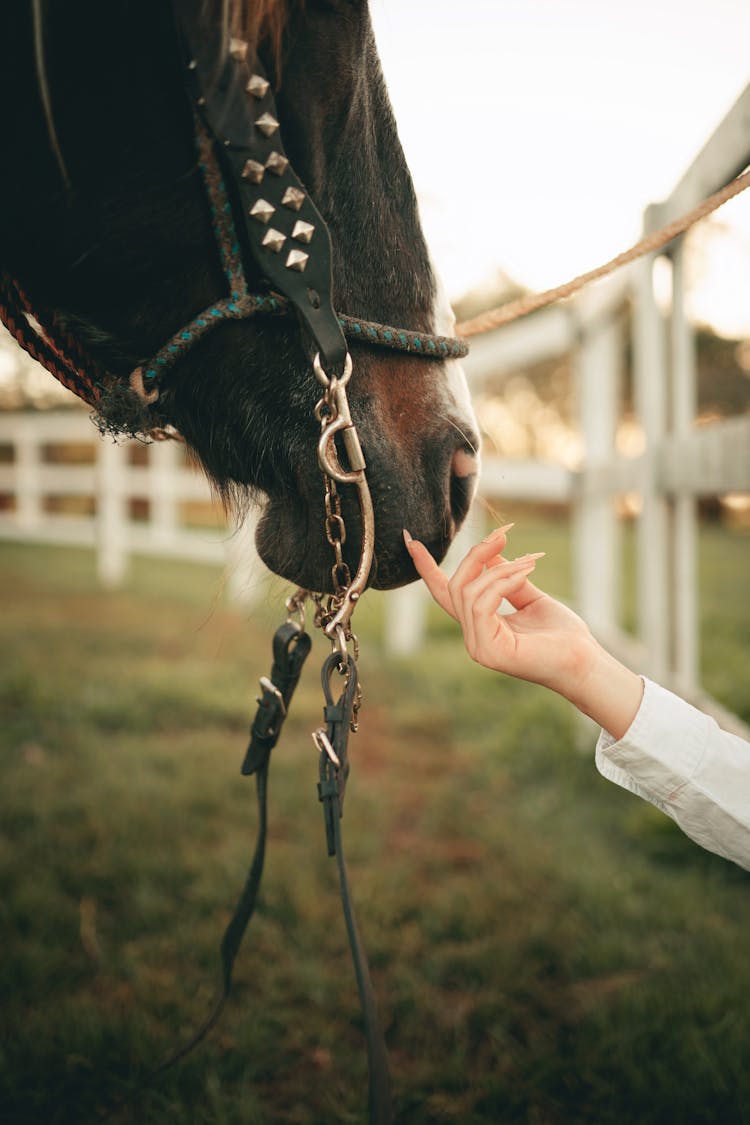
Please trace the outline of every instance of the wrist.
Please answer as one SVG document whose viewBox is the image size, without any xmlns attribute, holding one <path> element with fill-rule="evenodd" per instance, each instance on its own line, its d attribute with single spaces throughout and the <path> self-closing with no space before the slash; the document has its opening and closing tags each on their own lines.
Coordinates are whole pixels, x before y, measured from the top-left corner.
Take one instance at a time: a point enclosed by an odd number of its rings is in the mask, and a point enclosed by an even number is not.
<svg viewBox="0 0 750 1125">
<path fill-rule="evenodd" d="M 591 718 L 615 738 L 619 740 L 627 731 L 639 709 L 643 694 L 643 682 L 640 676 L 634 673 L 603 648 L 593 637 L 588 637 L 584 652 L 578 654 L 577 665 L 577 674 L 568 680 L 567 689 L 561 692 L 578 710 Z"/>
</svg>

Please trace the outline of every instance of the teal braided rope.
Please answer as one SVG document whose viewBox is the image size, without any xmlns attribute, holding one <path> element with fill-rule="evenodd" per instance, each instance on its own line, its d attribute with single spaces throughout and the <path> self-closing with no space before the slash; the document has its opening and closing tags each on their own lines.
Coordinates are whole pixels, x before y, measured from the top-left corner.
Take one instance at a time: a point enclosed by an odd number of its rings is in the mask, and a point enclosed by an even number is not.
<svg viewBox="0 0 750 1125">
<path fill-rule="evenodd" d="M 205 334 L 218 323 L 228 320 L 246 319 L 256 315 L 289 317 L 292 311 L 287 301 L 282 298 L 249 293 L 236 299 L 228 298 L 217 302 L 205 310 L 188 325 L 172 337 L 143 370 L 144 379 L 152 382 L 164 373 Z M 468 354 L 468 345 L 463 340 L 400 329 L 338 314 L 338 320 L 348 341 L 385 347 L 414 355 L 435 359 L 462 358 Z"/>
<path fill-rule="evenodd" d="M 439 336 L 397 328 L 338 314 L 338 319 L 347 339 L 386 347 L 430 358 L 461 358 L 467 356 L 469 348 L 466 341 L 453 337 Z"/>
<path fill-rule="evenodd" d="M 248 295 L 248 288 L 242 263 L 241 250 L 232 214 L 231 204 L 227 195 L 223 179 L 215 157 L 211 138 L 200 120 L 196 117 L 196 140 L 199 158 L 199 166 L 209 199 L 211 215 L 223 269 L 226 277 L 231 298 L 236 301 Z"/>
<path fill-rule="evenodd" d="M 235 298 L 231 297 L 220 300 L 204 310 L 185 327 L 175 334 L 143 368 L 144 383 L 149 382 L 153 386 L 153 382 L 164 374 L 200 339 L 212 328 L 223 321 L 247 319 L 258 313 L 282 315 L 288 314 L 288 310 L 279 298 L 261 295 L 245 294 Z"/>
<path fill-rule="evenodd" d="M 290 316 L 292 311 L 288 301 L 282 297 L 249 293 L 243 266 L 241 249 L 232 215 L 232 211 L 210 137 L 200 122 L 196 122 L 196 135 L 200 169 L 208 195 L 212 221 L 229 294 L 206 308 L 187 325 L 174 334 L 152 359 L 141 368 L 145 387 L 154 390 L 158 381 L 198 340 L 222 321 L 247 319 L 255 315 L 274 316 Z M 365 344 L 382 346 L 412 354 L 434 359 L 461 358 L 469 352 L 465 341 L 454 338 L 410 331 L 338 314 L 339 322 L 348 340 Z"/>
</svg>

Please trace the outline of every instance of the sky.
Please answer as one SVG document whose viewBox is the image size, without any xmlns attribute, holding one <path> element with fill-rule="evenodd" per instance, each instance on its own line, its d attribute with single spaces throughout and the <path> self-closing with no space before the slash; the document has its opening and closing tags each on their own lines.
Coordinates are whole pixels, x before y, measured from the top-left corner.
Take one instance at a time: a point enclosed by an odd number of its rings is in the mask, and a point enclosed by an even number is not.
<svg viewBox="0 0 750 1125">
<path fill-rule="evenodd" d="M 534 290 L 554 285 L 615 255 L 640 237 L 643 208 L 667 196 L 750 79 L 750 0 L 434 0 L 371 0 L 373 23 L 403 145 L 419 197 L 424 226 L 435 261 L 454 299 L 501 268 Z M 694 314 L 729 335 L 750 334 L 750 191 L 720 212 L 721 228 L 731 224 L 731 234 L 701 234 L 693 298 Z"/>
</svg>

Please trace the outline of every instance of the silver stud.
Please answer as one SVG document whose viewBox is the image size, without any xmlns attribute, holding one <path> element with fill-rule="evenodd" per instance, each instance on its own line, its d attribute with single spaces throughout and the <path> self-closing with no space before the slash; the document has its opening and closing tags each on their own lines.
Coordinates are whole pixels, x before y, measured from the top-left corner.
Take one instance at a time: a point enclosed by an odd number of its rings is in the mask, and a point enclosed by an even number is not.
<svg viewBox="0 0 750 1125">
<path fill-rule="evenodd" d="M 241 176 L 243 179 L 248 180 L 256 184 L 261 184 L 265 173 L 264 165 L 257 161 L 248 159 L 242 169 Z"/>
<path fill-rule="evenodd" d="M 193 71 L 197 69 L 197 62 L 195 59 L 191 59 L 187 64 L 188 70 Z"/>
<path fill-rule="evenodd" d="M 288 187 L 285 191 L 281 201 L 284 205 L 295 211 L 299 211 L 305 198 L 305 193 L 296 187 Z"/>
<path fill-rule="evenodd" d="M 309 244 L 315 231 L 314 225 L 301 220 L 298 220 L 295 224 L 292 233 L 292 237 L 305 244 Z"/>
<path fill-rule="evenodd" d="M 238 62 L 245 62 L 248 51 L 248 43 L 238 38 L 230 38 L 229 45 L 229 53 L 231 58 Z"/>
<path fill-rule="evenodd" d="M 300 272 L 305 270 L 309 258 L 308 254 L 300 250 L 295 249 L 290 251 L 285 263 L 287 268 Z"/>
<path fill-rule="evenodd" d="M 256 125 L 266 137 L 270 137 L 273 133 L 277 131 L 279 127 L 279 123 L 271 114 L 266 112 L 256 119 Z"/>
<path fill-rule="evenodd" d="M 260 99 L 264 97 L 269 88 L 270 84 L 265 78 L 257 74 L 253 74 L 246 85 L 246 91 L 256 98 Z"/>
<path fill-rule="evenodd" d="M 262 245 L 267 248 L 277 253 L 281 250 L 286 240 L 286 236 L 281 232 L 273 228 L 269 228 L 262 240 Z"/>
<path fill-rule="evenodd" d="M 268 223 L 275 210 L 272 204 L 263 199 L 258 199 L 253 205 L 249 212 L 250 216 L 263 223 Z"/>
<path fill-rule="evenodd" d="M 273 150 L 267 159 L 265 166 L 267 170 L 278 176 L 282 176 L 285 172 L 289 164 L 289 160 L 282 154 Z"/>
</svg>

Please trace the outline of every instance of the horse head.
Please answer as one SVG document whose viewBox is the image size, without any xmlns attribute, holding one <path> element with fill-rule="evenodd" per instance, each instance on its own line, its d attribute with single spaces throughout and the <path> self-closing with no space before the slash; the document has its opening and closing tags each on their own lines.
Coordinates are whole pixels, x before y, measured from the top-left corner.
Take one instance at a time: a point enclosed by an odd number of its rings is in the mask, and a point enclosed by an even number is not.
<svg viewBox="0 0 750 1125">
<path fill-rule="evenodd" d="M 104 9 L 93 0 L 62 5 L 12 0 L 7 58 L 0 58 L 0 80 L 16 110 L 5 145 L 17 165 L 0 186 L 0 267 L 20 282 L 99 370 L 108 372 L 97 406 L 107 425 L 133 432 L 170 424 L 179 431 L 226 499 L 242 504 L 248 496 L 264 504 L 256 538 L 261 555 L 274 572 L 318 591 L 330 588 L 331 554 L 324 527 L 324 488 L 317 462 L 318 425 L 312 412 L 319 393 L 304 338 L 293 320 L 258 317 L 221 323 L 192 346 L 163 379 L 157 403 L 146 405 L 130 391 L 126 377 L 172 335 L 226 291 L 205 189 L 196 165 L 194 127 L 175 43 L 174 7 L 165 0 L 114 0 Z M 180 0 L 198 5 L 207 33 L 241 34 L 262 60 L 273 86 L 285 150 L 331 233 L 334 307 L 343 315 L 433 334 L 450 334 L 452 318 L 424 245 L 413 186 L 403 157 L 376 51 L 366 0 L 238 0 L 233 9 L 226 1 Z M 348 400 L 363 448 L 375 514 L 373 585 L 389 589 L 415 577 L 400 532 L 406 526 L 441 558 L 467 512 L 476 479 L 478 437 L 460 365 L 454 360 L 417 358 L 354 343 Z M 359 551 L 358 511 L 353 489 L 341 489 L 346 561 L 355 564 Z M 265 283 L 258 267 L 246 261 L 247 282 L 262 291 Z"/>
</svg>

